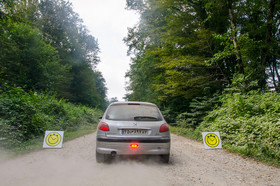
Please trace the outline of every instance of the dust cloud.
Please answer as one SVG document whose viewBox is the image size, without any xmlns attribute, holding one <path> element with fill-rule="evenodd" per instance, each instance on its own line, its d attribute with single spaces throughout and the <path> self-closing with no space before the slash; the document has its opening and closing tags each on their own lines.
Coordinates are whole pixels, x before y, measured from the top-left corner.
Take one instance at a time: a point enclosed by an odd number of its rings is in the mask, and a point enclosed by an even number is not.
<svg viewBox="0 0 280 186">
<path fill-rule="evenodd" d="M 11 153 L 4 149 L 5 148 L 0 148 L 0 163 L 10 158 L 11 154 Z"/>
<path fill-rule="evenodd" d="M 123 159 L 119 158 L 110 164 L 96 163 L 95 158 L 95 133 L 64 143 L 62 149 L 46 149 L 7 160 L 0 163 L 0 185 L 7 186 L 100 186 L 110 186 L 114 185 L 119 186 L 163 186 L 208 185 L 233 185 L 244 186 L 269 185 L 278 186 L 280 182 L 280 169 L 247 159 L 245 159 L 237 155 L 229 153 L 222 149 L 213 151 L 205 150 L 202 143 L 182 137 L 174 135 L 171 136 L 171 162 L 168 164 L 163 164 L 154 159 L 141 160 L 135 159 Z"/>
<path fill-rule="evenodd" d="M 95 158 L 95 150 L 94 137 L 90 136 L 83 137 L 66 144 L 62 149 L 45 149 L 41 151 L 32 153 L 0 163 L 0 175 L 1 185 L 22 186 L 26 185 L 31 186 L 47 186 L 51 185 L 68 186 L 93 186 L 109 186 L 113 185 L 120 186 L 130 185 L 137 186 L 142 186 L 167 185 L 164 175 L 158 167 L 159 166 L 168 166 L 152 160 L 117 159 L 109 164 L 96 163 Z"/>
</svg>

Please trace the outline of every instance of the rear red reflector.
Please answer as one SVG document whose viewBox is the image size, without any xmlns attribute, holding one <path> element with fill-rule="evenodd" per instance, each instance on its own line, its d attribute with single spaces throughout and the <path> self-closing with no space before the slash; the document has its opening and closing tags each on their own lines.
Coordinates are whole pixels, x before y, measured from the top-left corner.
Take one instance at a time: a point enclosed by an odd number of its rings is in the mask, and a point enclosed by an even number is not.
<svg viewBox="0 0 280 186">
<path fill-rule="evenodd" d="M 168 124 L 164 124 L 160 126 L 160 128 L 159 132 L 165 132 L 169 131 L 169 127 Z"/>
<path fill-rule="evenodd" d="M 104 131 L 109 131 L 109 125 L 103 122 L 100 122 L 98 125 L 98 129 Z"/>
<path fill-rule="evenodd" d="M 138 144 L 130 144 L 130 147 L 133 148 L 138 148 Z"/>
</svg>

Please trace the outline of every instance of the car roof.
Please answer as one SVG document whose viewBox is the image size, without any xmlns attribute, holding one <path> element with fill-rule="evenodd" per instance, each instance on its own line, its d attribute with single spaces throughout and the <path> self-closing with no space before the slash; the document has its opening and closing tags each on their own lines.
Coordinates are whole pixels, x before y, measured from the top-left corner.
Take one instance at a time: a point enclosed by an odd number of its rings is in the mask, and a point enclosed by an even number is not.
<svg viewBox="0 0 280 186">
<path fill-rule="evenodd" d="M 146 105 L 157 106 L 155 104 L 147 102 L 132 101 L 125 101 L 121 102 L 114 102 L 110 104 L 110 106 L 113 105 L 122 105 L 135 104 Z"/>
</svg>

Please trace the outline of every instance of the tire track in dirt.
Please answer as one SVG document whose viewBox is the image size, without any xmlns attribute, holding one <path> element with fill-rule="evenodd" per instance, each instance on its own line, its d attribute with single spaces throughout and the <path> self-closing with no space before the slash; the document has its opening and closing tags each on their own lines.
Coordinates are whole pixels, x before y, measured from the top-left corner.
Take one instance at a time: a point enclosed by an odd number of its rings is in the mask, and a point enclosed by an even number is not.
<svg viewBox="0 0 280 186">
<path fill-rule="evenodd" d="M 203 144 L 186 138 L 174 135 L 171 136 L 171 158 L 169 164 L 162 164 L 153 158 L 139 160 L 123 159 L 114 161 L 110 164 L 99 164 L 95 162 L 95 140 L 96 134 L 94 133 L 64 143 L 62 149 L 45 149 L 5 161 L 0 163 L 0 185 L 7 186 L 38 186 L 36 185 L 49 186 L 55 185 L 62 186 L 66 185 L 69 186 L 96 186 L 106 186 L 117 185 L 121 186 L 132 185 L 136 186 L 173 185 L 254 185 L 279 185 L 280 181 L 280 169 L 240 157 L 240 156 L 228 153 L 223 150 L 205 150 Z"/>
</svg>

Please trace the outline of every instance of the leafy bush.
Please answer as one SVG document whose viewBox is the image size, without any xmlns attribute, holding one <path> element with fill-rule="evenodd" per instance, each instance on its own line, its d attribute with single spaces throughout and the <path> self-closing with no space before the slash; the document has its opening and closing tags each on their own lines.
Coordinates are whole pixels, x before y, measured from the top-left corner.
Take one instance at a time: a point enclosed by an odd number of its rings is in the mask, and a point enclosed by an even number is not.
<svg viewBox="0 0 280 186">
<path fill-rule="evenodd" d="M 178 115 L 177 118 L 176 123 L 177 121 L 178 126 L 185 128 L 190 128 L 194 129 L 202 122 L 204 117 L 206 116 L 208 112 L 212 111 L 219 103 L 219 96 L 216 94 L 215 94 L 211 97 L 206 97 L 206 96 L 194 99 L 192 101 L 190 104 L 190 111 L 188 112 L 184 112 Z"/>
<path fill-rule="evenodd" d="M 0 34 L 1 43 L 0 52 L 0 83 L 5 82 L 9 82 L 22 87 L 26 90 L 47 90 L 50 92 L 57 92 L 59 96 L 63 96 L 66 89 L 66 85 L 70 86 L 71 79 L 68 78 L 69 74 L 70 66 L 62 65 L 56 48 L 52 47 L 43 37 L 43 33 L 38 29 L 24 23 L 16 23 L 9 20 L 0 22 L 1 27 Z"/>
<path fill-rule="evenodd" d="M 166 109 L 161 111 L 161 112 L 163 115 L 168 124 L 172 126 L 176 126 L 177 125 L 176 122 L 176 115 L 178 115 L 178 113 L 177 113 L 172 110 L 168 108 Z"/>
<path fill-rule="evenodd" d="M 262 159 L 273 159 L 279 162 L 280 156 L 280 105 L 280 94 L 274 92 L 260 93 L 253 91 L 247 94 L 242 94 L 238 93 L 225 95 L 222 99 L 223 105 L 209 113 L 201 124 L 195 131 L 199 133 L 203 131 L 219 131 L 221 136 L 224 147 L 240 153 Z"/>
<path fill-rule="evenodd" d="M 56 130 L 73 131 L 84 125 L 94 125 L 98 122 L 97 117 L 98 119 L 97 111 L 84 106 L 76 105 L 67 102 L 63 100 L 58 100 L 53 96 L 31 92 L 27 93 L 21 87 L 10 87 L 5 84 L 0 91 L 0 145 L 6 147 L 11 148 L 19 144 L 43 135 L 45 130 Z"/>
</svg>

